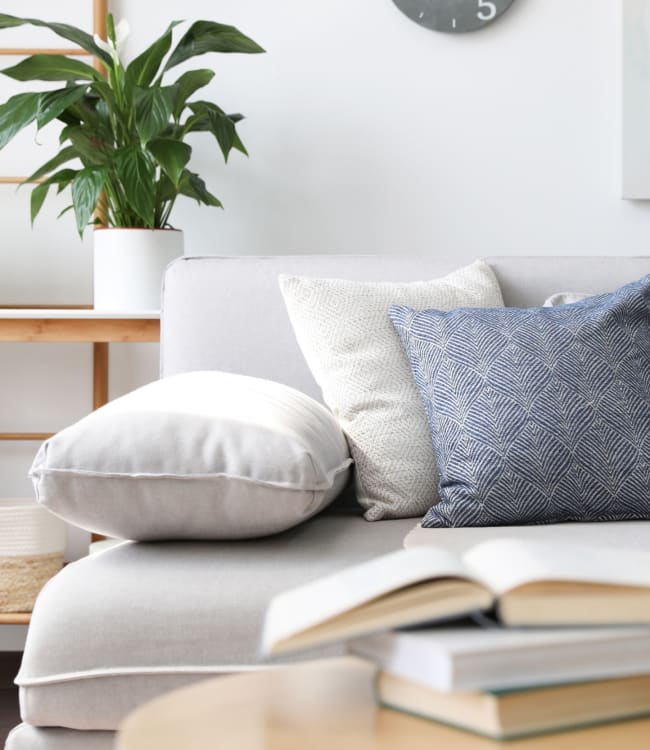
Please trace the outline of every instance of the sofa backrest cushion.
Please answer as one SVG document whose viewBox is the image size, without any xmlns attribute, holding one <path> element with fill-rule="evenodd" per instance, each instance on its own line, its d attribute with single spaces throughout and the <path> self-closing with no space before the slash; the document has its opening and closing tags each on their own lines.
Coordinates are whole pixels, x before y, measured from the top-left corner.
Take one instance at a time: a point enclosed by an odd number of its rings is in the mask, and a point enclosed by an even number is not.
<svg viewBox="0 0 650 750">
<path fill-rule="evenodd" d="M 308 256 L 184 257 L 171 264 L 164 280 L 161 343 L 161 376 L 196 370 L 219 370 L 265 378 L 287 384 L 321 400 L 321 394 L 298 346 L 279 288 L 278 274 L 375 281 L 413 281 L 430 279 L 447 274 L 470 260 L 449 257 L 312 255 Z M 611 291 L 650 272 L 650 257 L 585 257 L 498 257 L 486 259 L 497 273 L 506 305 L 521 307 L 539 305 L 553 293 L 563 290 L 597 293 Z"/>
</svg>

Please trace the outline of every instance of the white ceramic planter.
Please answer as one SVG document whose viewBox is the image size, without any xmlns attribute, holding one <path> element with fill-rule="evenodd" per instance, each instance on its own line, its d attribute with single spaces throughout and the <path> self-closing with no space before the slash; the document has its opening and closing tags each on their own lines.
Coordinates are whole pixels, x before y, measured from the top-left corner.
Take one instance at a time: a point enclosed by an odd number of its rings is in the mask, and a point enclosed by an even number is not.
<svg viewBox="0 0 650 750">
<path fill-rule="evenodd" d="M 170 262 L 183 254 L 183 231 L 169 229 L 116 228 L 99 228 L 94 230 L 94 308 L 103 311 L 159 310 L 162 278 L 165 269 Z"/>
</svg>

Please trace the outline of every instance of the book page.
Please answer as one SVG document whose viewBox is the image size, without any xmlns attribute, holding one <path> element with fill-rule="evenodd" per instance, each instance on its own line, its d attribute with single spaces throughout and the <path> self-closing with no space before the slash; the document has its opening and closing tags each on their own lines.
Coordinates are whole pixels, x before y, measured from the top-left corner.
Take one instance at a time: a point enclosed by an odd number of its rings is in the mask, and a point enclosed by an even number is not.
<svg viewBox="0 0 650 750">
<path fill-rule="evenodd" d="M 550 540 L 546 541 L 522 541 L 510 538 L 497 538 L 477 545 L 463 554 L 464 565 L 472 577 L 499 595 L 524 584 L 542 581 L 569 581 L 631 586 L 650 587 L 650 550 L 628 549 L 622 546 L 618 549 L 610 548 L 605 549 L 591 545 Z"/>
<path fill-rule="evenodd" d="M 262 648 L 265 653 L 269 653 L 273 644 L 306 630 L 375 599 L 414 584 L 435 578 L 452 577 L 465 578 L 467 574 L 460 558 L 446 550 L 433 547 L 421 547 L 413 549 L 397 551 L 357 565 L 310 583 L 285 592 L 273 598 L 268 609 L 264 628 Z"/>
</svg>

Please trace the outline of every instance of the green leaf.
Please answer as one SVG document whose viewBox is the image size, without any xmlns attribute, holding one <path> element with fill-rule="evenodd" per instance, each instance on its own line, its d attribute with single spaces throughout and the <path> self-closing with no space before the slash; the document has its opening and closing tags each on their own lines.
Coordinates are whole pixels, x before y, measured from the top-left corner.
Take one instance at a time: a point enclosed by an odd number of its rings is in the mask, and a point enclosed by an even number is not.
<svg viewBox="0 0 650 750">
<path fill-rule="evenodd" d="M 0 14 L 0 28 L 8 28 L 20 26 L 26 23 L 25 19 L 17 17 L 7 14 Z"/>
<path fill-rule="evenodd" d="M 180 117 L 185 106 L 187 99 L 196 91 L 210 83 L 214 75 L 214 71 L 207 69 L 199 69 L 184 73 L 178 78 L 174 85 L 176 90 L 176 94 L 173 106 L 173 116 L 177 121 Z"/>
<path fill-rule="evenodd" d="M 75 209 L 74 208 L 74 204 L 70 204 L 61 211 L 59 213 L 57 216 L 57 219 L 60 218 L 71 210 Z"/>
<path fill-rule="evenodd" d="M 164 172 L 161 175 L 156 187 L 156 194 L 155 201 L 158 206 L 167 202 L 175 199 L 178 193 L 178 188 L 167 176 Z"/>
<path fill-rule="evenodd" d="M 84 142 L 80 148 L 87 144 L 89 158 L 94 158 L 95 162 L 111 152 L 114 138 L 114 133 L 110 119 L 102 102 L 85 95 L 79 102 L 69 107 L 65 114 L 69 116 L 70 124 L 59 133 L 59 142 L 63 143 L 69 137 L 74 141 L 73 135 L 77 133 L 84 134 Z M 69 121 L 67 116 L 64 121 Z"/>
<path fill-rule="evenodd" d="M 183 195 L 193 198 L 200 204 L 202 203 L 206 205 L 218 207 L 223 207 L 219 200 L 207 190 L 205 183 L 199 175 L 188 170 L 184 170 L 180 185 L 179 192 Z"/>
<path fill-rule="evenodd" d="M 84 119 L 92 122 L 100 130 L 103 123 L 103 130 L 106 137 L 111 140 L 113 139 L 113 134 L 116 128 L 111 124 L 111 115 L 117 120 L 123 120 L 124 116 L 130 114 L 120 109 L 115 93 L 107 81 L 103 80 L 94 82 L 89 86 L 93 96 L 83 100 L 85 110 L 81 113 Z M 124 128 L 127 129 L 129 125 L 124 124 Z"/>
<path fill-rule="evenodd" d="M 83 119 L 92 124 L 103 139 L 112 141 L 119 126 L 112 123 L 120 123 L 125 131 L 132 127 L 123 119 L 131 113 L 120 108 L 113 89 L 106 81 L 101 81 L 93 82 L 90 86 L 92 97 L 85 98 L 82 102 L 84 109 L 80 113 Z"/>
<path fill-rule="evenodd" d="M 25 182 L 31 182 L 51 173 L 51 172 L 62 164 L 75 158 L 78 156 L 76 149 L 72 146 L 68 146 L 60 151 L 59 153 L 45 163 L 27 178 Z"/>
<path fill-rule="evenodd" d="M 153 80 L 157 72 L 164 57 L 170 49 L 172 40 L 172 29 L 182 21 L 173 21 L 169 25 L 163 35 L 128 65 L 126 72 L 127 82 L 132 85 L 143 87 L 149 86 Z"/>
<path fill-rule="evenodd" d="M 240 138 L 237 132 L 235 131 L 232 147 L 239 151 L 248 157 L 248 152 Z M 239 113 L 231 113 L 226 116 L 235 124 L 245 119 L 243 115 Z"/>
<path fill-rule="evenodd" d="M 197 117 L 196 121 L 191 124 L 190 131 L 206 131 L 212 133 L 215 137 L 227 162 L 231 148 L 235 147 L 236 132 L 234 123 L 227 114 L 216 105 L 206 101 L 193 102 L 188 105 L 190 109 Z M 238 138 L 238 145 L 242 145 Z"/>
<path fill-rule="evenodd" d="M 61 113 L 71 105 L 75 103 L 81 99 L 88 88 L 87 84 L 69 86 L 58 90 L 42 93 L 39 102 L 39 110 L 37 116 L 37 127 L 40 129 L 52 120 L 58 118 Z"/>
<path fill-rule="evenodd" d="M 136 88 L 135 94 L 136 98 L 136 127 L 142 143 L 146 143 L 163 131 L 168 124 L 172 113 L 172 93 L 168 87 L 155 87 L 151 88 Z"/>
<path fill-rule="evenodd" d="M 72 183 L 72 197 L 75 213 L 77 229 L 81 237 L 95 209 L 106 178 L 106 169 L 102 167 L 91 167 L 79 171 Z"/>
<path fill-rule="evenodd" d="M 21 81 L 30 81 L 35 80 L 54 81 L 101 80 L 100 74 L 90 66 L 80 61 L 69 58 L 63 55 L 49 54 L 36 54 L 25 59 L 16 65 L 2 70 L 1 72 L 11 78 Z"/>
<path fill-rule="evenodd" d="M 57 118 L 59 121 L 66 125 L 77 125 L 81 123 L 81 119 L 78 115 L 78 113 L 76 110 L 76 105 L 71 105 L 70 107 L 59 114 Z"/>
<path fill-rule="evenodd" d="M 29 24 L 29 25 L 48 28 L 59 36 L 78 45 L 83 49 L 110 65 L 112 62 L 111 56 L 95 44 L 92 36 L 86 32 L 76 27 L 67 24 L 57 23 L 49 23 L 37 19 L 27 18 L 21 18 L 6 14 L 0 14 L 0 28 L 9 28 Z"/>
<path fill-rule="evenodd" d="M 37 93 L 22 93 L 10 97 L 5 103 L 0 106 L 0 148 L 2 148 L 21 130 L 32 122 L 37 116 L 41 94 Z"/>
<path fill-rule="evenodd" d="M 171 139 L 160 138 L 151 141 L 148 145 L 149 150 L 159 164 L 161 168 L 168 176 L 175 186 L 178 186 L 180 179 L 185 167 L 189 161 L 192 151 L 190 146 L 182 142 Z"/>
<path fill-rule="evenodd" d="M 32 191 L 30 201 L 30 207 L 31 221 L 32 225 L 39 212 L 48 193 L 50 188 L 54 184 L 58 184 L 59 192 L 67 186 L 74 179 L 77 174 L 76 170 L 66 169 L 58 172 L 51 176 L 42 183 L 38 184 Z"/>
<path fill-rule="evenodd" d="M 59 193 L 69 185 L 74 179 L 78 173 L 79 170 L 75 170 L 70 168 L 65 168 L 54 174 L 49 177 L 46 182 L 57 185 L 57 193 Z"/>
<path fill-rule="evenodd" d="M 32 227 L 37 216 L 40 211 L 46 197 L 51 186 L 51 183 L 45 182 L 40 184 L 39 184 L 32 190 L 30 200 L 30 214 Z"/>
<path fill-rule="evenodd" d="M 196 21 L 180 40 L 166 64 L 164 70 L 168 70 L 189 58 L 211 52 L 238 53 L 261 53 L 265 50 L 251 39 L 232 26 L 220 24 L 209 21 Z"/>
<path fill-rule="evenodd" d="M 235 136 L 233 142 L 233 148 L 239 151 L 248 157 L 248 152 L 240 138 L 238 134 L 235 131 Z"/>
<path fill-rule="evenodd" d="M 127 208 L 135 211 L 142 220 L 145 226 L 153 227 L 154 219 L 154 186 L 155 176 L 153 166 L 139 147 L 131 146 L 122 149 L 116 153 L 116 161 L 117 173 L 124 190 L 128 203 Z"/>
<path fill-rule="evenodd" d="M 67 125 L 62 131 L 60 135 L 60 142 L 62 143 L 69 140 L 86 166 L 91 165 L 101 165 L 107 163 L 113 150 L 112 144 L 99 139 L 97 129 L 93 126 L 82 125 Z"/>
<path fill-rule="evenodd" d="M 107 36 L 110 41 L 114 45 L 116 41 L 114 18 L 113 14 L 109 12 L 106 19 L 106 24 Z"/>
</svg>

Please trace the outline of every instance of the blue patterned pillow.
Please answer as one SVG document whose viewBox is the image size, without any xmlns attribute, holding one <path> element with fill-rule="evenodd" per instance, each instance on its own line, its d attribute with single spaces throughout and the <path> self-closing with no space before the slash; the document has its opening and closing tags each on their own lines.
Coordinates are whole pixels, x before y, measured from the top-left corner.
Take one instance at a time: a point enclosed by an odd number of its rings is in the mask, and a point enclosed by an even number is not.
<svg viewBox="0 0 650 750">
<path fill-rule="evenodd" d="M 439 469 L 441 501 L 429 510 L 421 525 L 428 527 L 473 526 L 650 519 L 650 275 L 613 293 L 554 308 L 459 309 L 449 312 L 429 310 L 419 312 L 403 306 L 391 306 L 389 315 L 402 340 L 425 405 Z"/>
</svg>

